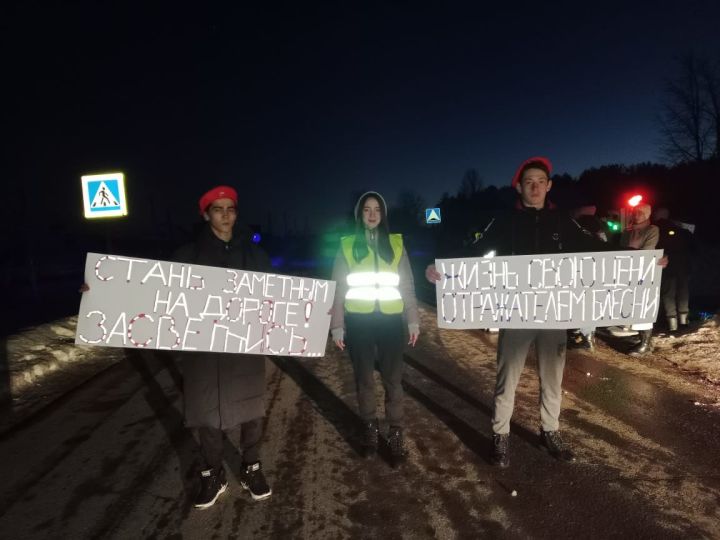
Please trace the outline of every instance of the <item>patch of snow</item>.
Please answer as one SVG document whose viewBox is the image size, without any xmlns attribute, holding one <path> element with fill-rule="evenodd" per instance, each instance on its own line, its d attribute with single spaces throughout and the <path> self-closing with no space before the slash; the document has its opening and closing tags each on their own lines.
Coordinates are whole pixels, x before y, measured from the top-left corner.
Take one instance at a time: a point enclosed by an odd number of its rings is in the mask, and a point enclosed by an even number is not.
<svg viewBox="0 0 720 540">
<path fill-rule="evenodd" d="M 75 331 L 61 326 L 55 325 L 51 325 L 50 328 L 54 333 L 60 336 L 74 338 L 75 336 Z"/>
</svg>

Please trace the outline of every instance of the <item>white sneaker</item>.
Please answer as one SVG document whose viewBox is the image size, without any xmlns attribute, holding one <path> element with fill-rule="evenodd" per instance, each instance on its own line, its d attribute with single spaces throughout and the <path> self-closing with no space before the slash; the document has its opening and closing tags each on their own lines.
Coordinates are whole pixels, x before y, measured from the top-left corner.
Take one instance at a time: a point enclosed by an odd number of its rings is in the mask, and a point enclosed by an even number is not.
<svg viewBox="0 0 720 540">
<path fill-rule="evenodd" d="M 626 326 L 611 326 L 606 328 L 606 331 L 615 337 L 626 337 L 638 335 L 638 331 L 633 330 Z"/>
</svg>

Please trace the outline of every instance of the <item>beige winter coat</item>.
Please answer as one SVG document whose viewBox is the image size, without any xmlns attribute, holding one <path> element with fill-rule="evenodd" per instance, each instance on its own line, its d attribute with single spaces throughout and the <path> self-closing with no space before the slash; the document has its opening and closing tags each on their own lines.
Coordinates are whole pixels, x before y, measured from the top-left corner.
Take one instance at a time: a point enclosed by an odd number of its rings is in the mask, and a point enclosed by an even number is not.
<svg viewBox="0 0 720 540">
<path fill-rule="evenodd" d="M 622 232 L 620 239 L 620 246 L 624 248 L 629 248 L 642 250 L 655 249 L 659 240 L 659 230 L 657 226 L 653 225 L 647 221 L 640 224 L 634 225 Z"/>
</svg>

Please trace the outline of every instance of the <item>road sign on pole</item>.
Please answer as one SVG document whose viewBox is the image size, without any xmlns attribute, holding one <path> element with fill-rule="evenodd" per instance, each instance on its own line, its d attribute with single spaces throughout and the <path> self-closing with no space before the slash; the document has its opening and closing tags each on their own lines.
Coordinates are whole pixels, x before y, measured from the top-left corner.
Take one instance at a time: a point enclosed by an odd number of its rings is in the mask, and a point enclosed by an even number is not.
<svg viewBox="0 0 720 540">
<path fill-rule="evenodd" d="M 441 223 L 441 213 L 440 208 L 429 208 L 425 210 L 426 222 L 428 224 L 436 224 Z"/>
<path fill-rule="evenodd" d="M 89 175 L 81 176 L 85 217 L 89 219 L 124 216 L 128 214 L 125 193 L 123 173 L 109 173 L 105 174 Z"/>
</svg>

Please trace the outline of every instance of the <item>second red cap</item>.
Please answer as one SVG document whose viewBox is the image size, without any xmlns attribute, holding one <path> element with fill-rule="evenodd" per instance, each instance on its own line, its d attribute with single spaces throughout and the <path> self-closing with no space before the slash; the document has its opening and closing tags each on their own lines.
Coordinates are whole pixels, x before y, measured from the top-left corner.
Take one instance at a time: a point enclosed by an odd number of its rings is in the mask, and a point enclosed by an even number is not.
<svg viewBox="0 0 720 540">
<path fill-rule="evenodd" d="M 549 159 L 541 156 L 533 157 L 526 160 L 519 166 L 514 175 L 512 180 L 511 185 L 514 189 L 520 180 L 523 170 L 526 166 L 532 163 L 540 163 L 547 169 L 548 175 L 552 175 L 552 165 Z"/>
</svg>

